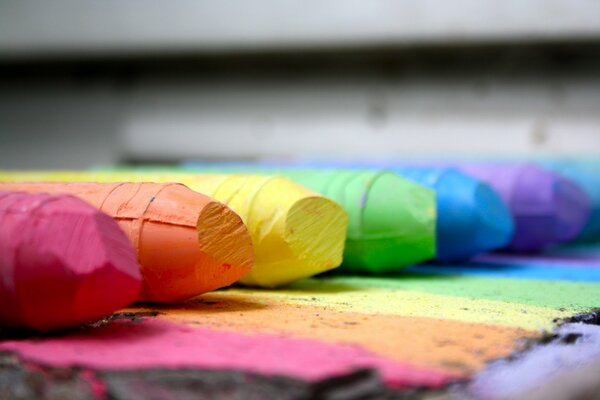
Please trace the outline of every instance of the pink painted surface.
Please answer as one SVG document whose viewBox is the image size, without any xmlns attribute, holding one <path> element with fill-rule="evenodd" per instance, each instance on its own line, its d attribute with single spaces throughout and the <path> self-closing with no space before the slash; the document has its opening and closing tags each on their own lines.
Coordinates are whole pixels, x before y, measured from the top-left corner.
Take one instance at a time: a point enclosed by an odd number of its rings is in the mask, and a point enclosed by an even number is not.
<svg viewBox="0 0 600 400">
<path fill-rule="evenodd" d="M 326 344 L 315 341 L 295 339 L 272 335 L 245 335 L 177 324 L 156 318 L 132 321 L 118 320 L 104 326 L 62 337 L 0 342 L 0 350 L 16 351 L 26 360 L 52 366 L 76 366 L 104 370 L 120 370 L 150 368 L 196 368 L 218 370 L 240 370 L 266 375 L 283 375 L 312 381 L 347 373 L 359 368 L 377 367 L 385 384 L 394 387 L 440 387 L 449 383 L 453 376 L 433 370 L 393 362 L 377 356 L 355 346 Z"/>
</svg>

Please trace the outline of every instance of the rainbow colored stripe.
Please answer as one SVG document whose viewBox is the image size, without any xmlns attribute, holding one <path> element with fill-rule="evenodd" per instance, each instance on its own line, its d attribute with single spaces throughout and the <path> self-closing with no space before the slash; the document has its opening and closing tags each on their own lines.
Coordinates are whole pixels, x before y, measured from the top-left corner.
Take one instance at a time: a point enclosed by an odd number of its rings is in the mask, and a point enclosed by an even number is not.
<svg viewBox="0 0 600 400">
<path fill-rule="evenodd" d="M 415 267 L 393 276 L 377 277 L 336 276 L 302 280 L 282 290 L 262 290 L 236 288 L 210 293 L 183 305 L 155 308 L 137 308 L 132 311 L 157 310 L 160 315 L 137 322 L 114 321 L 101 327 L 66 336 L 41 340 L 10 341 L 0 344 L 0 349 L 16 351 L 27 360 L 53 365 L 78 365 L 96 369 L 171 368 L 191 367 L 209 369 L 241 370 L 268 375 L 282 375 L 311 380 L 343 374 L 358 368 L 376 368 L 387 385 L 394 387 L 420 387 L 439 388 L 453 381 L 471 378 L 482 372 L 489 361 L 505 357 L 523 348 L 526 339 L 537 339 L 556 325 L 557 319 L 588 311 L 600 304 L 600 247 L 580 250 L 578 258 L 571 254 L 553 257 L 487 256 L 472 263 L 449 266 L 428 265 Z M 494 390 L 493 379 L 478 383 L 477 390 Z"/>
</svg>

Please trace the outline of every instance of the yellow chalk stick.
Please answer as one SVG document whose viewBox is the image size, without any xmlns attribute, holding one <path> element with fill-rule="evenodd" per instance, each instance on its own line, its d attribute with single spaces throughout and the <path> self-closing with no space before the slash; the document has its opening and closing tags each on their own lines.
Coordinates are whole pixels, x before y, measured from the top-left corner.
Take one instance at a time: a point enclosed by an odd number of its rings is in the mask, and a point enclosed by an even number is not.
<svg viewBox="0 0 600 400">
<path fill-rule="evenodd" d="M 99 182 L 143 181 L 160 182 L 180 182 L 194 190 L 224 202 L 241 217 L 249 229 L 255 249 L 255 263 L 252 270 L 239 281 L 247 285 L 269 287 L 279 286 L 335 268 L 341 264 L 348 220 L 346 213 L 338 204 L 280 176 L 231 175 L 194 174 L 109 172 L 50 171 L 13 172 L 0 171 L 0 181 L 41 181 L 64 182 L 78 181 Z"/>
</svg>

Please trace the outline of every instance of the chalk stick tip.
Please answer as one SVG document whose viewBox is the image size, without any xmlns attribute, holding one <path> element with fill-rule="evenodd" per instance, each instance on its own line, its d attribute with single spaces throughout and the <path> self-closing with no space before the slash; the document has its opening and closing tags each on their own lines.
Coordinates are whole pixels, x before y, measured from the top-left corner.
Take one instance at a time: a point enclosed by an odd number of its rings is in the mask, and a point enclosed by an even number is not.
<svg viewBox="0 0 600 400">
<path fill-rule="evenodd" d="M 548 245 L 564 242 L 574 239 L 582 230 L 588 219 L 591 212 L 591 201 L 581 187 L 571 180 L 557 173 L 545 169 L 533 164 L 524 164 L 517 179 L 513 195 L 513 212 L 522 215 L 518 221 L 517 233 L 510 247 L 515 250 L 530 251 L 539 250 Z"/>
<path fill-rule="evenodd" d="M 290 209 L 286 219 L 285 228 L 285 239 L 289 244 L 290 248 L 297 258 L 305 261 L 312 266 L 301 274 L 305 277 L 330 270 L 340 265 L 342 261 L 348 218 L 343 208 L 330 199 L 320 196 L 312 196 L 297 200 Z M 289 281 L 298 279 L 298 277 Z"/>
<path fill-rule="evenodd" d="M 436 240 L 435 228 L 437 216 L 435 194 L 432 190 L 404 178 L 390 171 L 380 171 L 374 174 L 367 187 L 363 187 L 364 194 L 360 205 L 362 213 L 361 224 L 362 237 L 354 242 L 351 237 L 347 242 L 347 246 L 354 255 L 351 260 L 345 260 L 345 264 L 352 270 L 357 268 L 377 273 L 394 271 L 405 266 L 431 259 L 435 256 Z"/>
<path fill-rule="evenodd" d="M 153 197 L 145 215 L 153 218 L 144 224 L 143 234 L 138 251 L 144 277 L 144 286 L 140 299 L 144 301 L 164 303 L 174 303 L 184 301 L 207 292 L 230 285 L 250 271 L 254 261 L 253 247 L 249 232 L 240 217 L 224 204 L 180 184 L 165 183 L 161 184 L 163 188 Z"/>
<path fill-rule="evenodd" d="M 477 229 L 476 238 L 476 242 L 480 247 L 480 251 L 487 251 L 503 247 L 509 243 L 514 232 L 514 221 L 507 206 L 498 194 L 488 185 L 484 183 L 478 183 L 474 192 L 475 214 L 475 225 Z"/>
<path fill-rule="evenodd" d="M 23 215 L 19 233 L 14 239 L 14 246 L 17 250 L 14 255 L 14 281 L 18 294 L 20 321 L 12 326 L 34 329 L 43 332 L 63 329 L 94 321 L 134 302 L 141 291 L 142 279 L 134 250 L 128 240 L 115 221 L 81 200 L 69 195 L 50 195 L 37 193 L 27 195 L 16 210 Z M 26 201 L 33 205 L 28 211 Z"/>
<path fill-rule="evenodd" d="M 436 258 L 440 261 L 453 261 L 470 258 L 477 254 L 506 246 L 511 240 L 514 229 L 514 222 L 510 211 L 500 196 L 488 185 L 456 170 L 449 169 L 440 175 L 436 184 L 438 206 L 441 211 L 438 216 L 438 253 Z"/>
<path fill-rule="evenodd" d="M 197 224 L 200 248 L 208 255 L 228 266 L 221 277 L 227 285 L 234 283 L 240 276 L 249 273 L 254 263 L 254 252 L 252 240 L 249 231 L 240 216 L 223 203 L 216 201 L 212 201 L 204 207 L 198 218 Z"/>
<path fill-rule="evenodd" d="M 348 221 L 348 216 L 341 206 L 330 199 L 316 194 L 284 177 L 278 176 L 260 177 L 260 188 L 253 201 L 256 206 L 253 212 L 247 215 L 248 220 L 261 222 L 253 224 L 256 243 L 257 263 L 251 273 L 242 278 L 240 282 L 246 285 L 266 287 L 277 287 L 333 269 L 341 265 Z"/>
</svg>

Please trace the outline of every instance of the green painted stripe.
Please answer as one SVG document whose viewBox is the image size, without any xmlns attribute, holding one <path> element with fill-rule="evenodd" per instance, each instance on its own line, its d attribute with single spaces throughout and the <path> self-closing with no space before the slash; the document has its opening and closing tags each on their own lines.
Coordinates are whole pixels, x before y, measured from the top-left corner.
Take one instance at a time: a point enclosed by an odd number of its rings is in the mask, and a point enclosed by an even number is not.
<svg viewBox="0 0 600 400">
<path fill-rule="evenodd" d="M 577 311 L 581 311 L 600 306 L 600 284 L 595 283 L 533 280 L 519 279 L 489 278 L 466 276 L 445 276 L 422 274 L 404 274 L 394 277 L 336 277 L 326 278 L 325 282 L 335 285 L 351 285 L 356 286 L 416 290 L 429 293 L 476 299 L 501 301 Z M 300 285 L 310 284 L 307 280 Z"/>
</svg>

